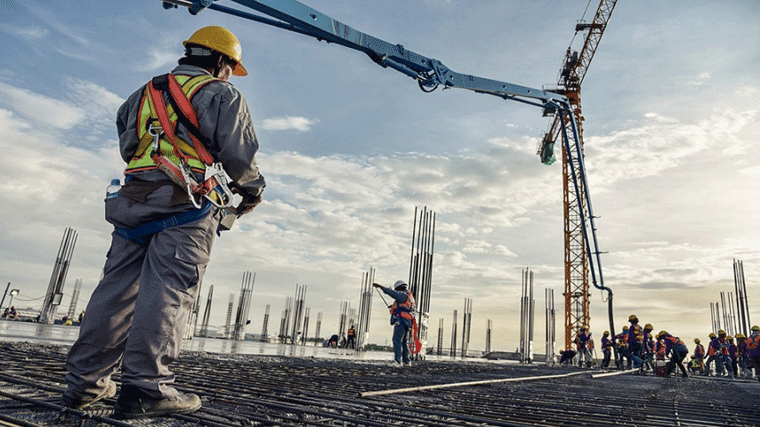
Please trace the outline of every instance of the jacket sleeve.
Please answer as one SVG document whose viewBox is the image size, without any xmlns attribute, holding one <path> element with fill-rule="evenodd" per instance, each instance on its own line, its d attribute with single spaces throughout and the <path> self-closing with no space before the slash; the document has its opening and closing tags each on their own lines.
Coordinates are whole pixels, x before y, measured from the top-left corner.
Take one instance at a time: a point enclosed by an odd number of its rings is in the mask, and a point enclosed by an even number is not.
<svg viewBox="0 0 760 427">
<path fill-rule="evenodd" d="M 119 139 L 121 157 L 128 164 L 136 152 L 139 143 L 137 132 L 138 110 L 144 88 L 143 87 L 133 93 L 120 107 L 117 113 L 116 122 Z"/>
<path fill-rule="evenodd" d="M 201 132 L 210 137 L 214 144 L 211 150 L 235 184 L 246 194 L 255 196 L 261 193 L 265 186 L 264 177 L 260 174 L 255 158 L 259 146 L 246 100 L 242 94 L 230 84 L 226 82 L 214 82 L 209 84 L 209 96 L 202 96 L 199 102 L 208 104 L 197 109 L 200 124 Z"/>
</svg>

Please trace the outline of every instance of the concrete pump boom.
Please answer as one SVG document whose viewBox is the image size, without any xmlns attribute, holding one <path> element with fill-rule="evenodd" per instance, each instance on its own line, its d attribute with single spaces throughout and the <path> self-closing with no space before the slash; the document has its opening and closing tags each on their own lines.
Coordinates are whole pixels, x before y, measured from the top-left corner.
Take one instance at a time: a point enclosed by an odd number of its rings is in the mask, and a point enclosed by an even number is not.
<svg viewBox="0 0 760 427">
<path fill-rule="evenodd" d="M 575 201 L 587 209 L 580 209 L 578 221 L 584 237 L 584 247 L 590 273 L 595 287 L 608 290 L 611 317 L 612 291 L 604 286 L 593 212 L 587 184 L 585 168 L 578 127 L 570 99 L 562 94 L 460 73 L 451 70 L 440 61 L 410 51 L 400 44 L 392 44 L 354 29 L 295 0 L 230 0 L 269 17 L 221 5 L 214 0 L 158 0 L 163 2 L 164 8 L 171 9 L 180 6 L 187 7 L 193 16 L 205 9 L 211 9 L 313 37 L 318 40 L 341 45 L 365 53 L 378 65 L 394 69 L 416 80 L 423 91 L 431 92 L 439 86 L 464 89 L 525 103 L 542 108 L 544 115 L 553 115 L 558 126 L 556 130 L 562 139 L 566 161 L 571 172 L 567 182 L 572 184 Z"/>
</svg>

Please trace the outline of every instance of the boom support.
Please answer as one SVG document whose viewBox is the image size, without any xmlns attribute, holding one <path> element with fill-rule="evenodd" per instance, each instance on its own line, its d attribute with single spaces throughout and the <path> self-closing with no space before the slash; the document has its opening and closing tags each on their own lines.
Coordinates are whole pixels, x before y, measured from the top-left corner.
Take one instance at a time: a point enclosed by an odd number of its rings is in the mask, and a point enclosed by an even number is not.
<svg viewBox="0 0 760 427">
<path fill-rule="evenodd" d="M 586 208 L 579 210 L 578 225 L 584 236 L 582 240 L 584 260 L 592 275 L 594 285 L 608 290 L 603 284 L 593 213 L 588 189 L 578 124 L 574 111 L 572 98 L 558 93 L 455 72 L 444 65 L 441 61 L 423 56 L 407 49 L 402 44 L 392 44 L 359 31 L 295 0 L 230 0 L 267 16 L 252 13 L 218 4 L 215 0 L 161 0 L 167 10 L 179 6 L 187 7 L 193 15 L 207 8 L 313 37 L 320 40 L 341 45 L 364 53 L 380 66 L 394 69 L 416 80 L 423 91 L 431 92 L 439 86 L 446 88 L 459 88 L 521 102 L 542 108 L 545 115 L 554 116 L 554 124 L 550 135 L 558 133 L 562 139 L 566 162 L 570 171 L 566 186 L 572 186 L 575 203 Z"/>
</svg>

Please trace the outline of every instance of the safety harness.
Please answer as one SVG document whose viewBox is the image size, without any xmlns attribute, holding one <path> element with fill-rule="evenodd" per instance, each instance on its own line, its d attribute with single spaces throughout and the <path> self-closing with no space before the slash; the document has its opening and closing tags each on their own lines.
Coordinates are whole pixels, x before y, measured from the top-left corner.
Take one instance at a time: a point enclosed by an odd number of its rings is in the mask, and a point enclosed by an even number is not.
<svg viewBox="0 0 760 427">
<path fill-rule="evenodd" d="M 140 145 L 126 172 L 128 181 L 134 172 L 155 169 L 161 170 L 176 184 L 187 191 L 188 197 L 196 209 L 175 215 L 165 219 L 150 222 L 133 229 L 115 227 L 115 232 L 124 238 L 143 244 L 143 237 L 153 234 L 167 228 L 185 224 L 195 221 L 207 215 L 213 206 L 223 209 L 231 209 L 233 197 L 228 185 L 228 180 L 221 166 L 205 148 L 210 142 L 201 135 L 197 115 L 186 92 L 193 94 L 204 85 L 217 79 L 205 75 L 193 77 L 181 76 L 185 82 L 185 89 L 173 74 L 164 74 L 153 78 L 147 85 L 140 108 L 140 128 L 137 133 L 140 138 Z M 191 146 L 176 136 L 177 122 L 181 123 L 188 129 L 192 142 Z M 210 176 L 200 183 L 195 179 L 195 173 L 204 173 Z M 171 111 L 164 101 L 163 92 L 168 91 Z M 162 141 L 168 142 L 171 147 L 162 149 Z M 144 158 L 150 149 L 150 161 Z M 207 174 L 207 168 L 213 168 L 213 173 Z M 196 201 L 196 196 L 200 196 L 200 200 Z"/>
<path fill-rule="evenodd" d="M 413 311 L 414 309 L 414 299 L 410 291 L 404 291 L 407 297 L 406 301 L 400 304 L 397 302 L 393 303 L 390 308 L 390 313 L 392 316 L 396 316 L 411 320 L 414 319 Z"/>
<path fill-rule="evenodd" d="M 232 194 L 227 184 L 227 180 L 219 163 L 215 163 L 213 157 L 206 149 L 200 133 L 198 120 L 193 106 L 174 75 L 170 74 L 164 74 L 153 78 L 147 85 L 147 91 L 159 126 L 155 126 L 155 120 L 149 120 L 146 124 L 149 132 L 154 138 L 151 157 L 157 168 L 163 172 L 174 182 L 181 187 L 185 188 L 190 199 L 196 208 L 201 208 L 201 203 L 196 201 L 195 194 L 204 197 L 220 209 L 230 207 L 232 200 Z M 204 182 L 198 183 L 189 164 L 191 157 L 180 148 L 176 134 L 177 121 L 181 122 L 189 131 L 193 143 L 192 148 L 201 162 L 207 167 L 212 167 L 216 169 Z M 159 145 L 163 135 L 170 143 L 174 154 L 180 160 L 178 165 L 162 153 Z M 170 101 L 177 118 L 174 122 L 170 122 L 162 91 L 168 89 Z"/>
</svg>

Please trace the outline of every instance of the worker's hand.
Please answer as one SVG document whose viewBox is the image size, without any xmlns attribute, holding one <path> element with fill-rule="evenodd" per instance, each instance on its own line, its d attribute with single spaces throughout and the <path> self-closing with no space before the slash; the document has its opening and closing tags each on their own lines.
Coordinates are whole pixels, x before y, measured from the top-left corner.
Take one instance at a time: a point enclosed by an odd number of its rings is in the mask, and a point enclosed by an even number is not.
<svg viewBox="0 0 760 427">
<path fill-rule="evenodd" d="M 262 200 L 261 194 L 254 196 L 244 195 L 242 200 L 239 204 L 235 209 L 237 213 L 238 217 L 246 214 L 251 212 L 254 208 L 260 204 Z"/>
<path fill-rule="evenodd" d="M 382 286 L 381 285 L 377 283 L 373 283 L 373 285 L 372 286 L 376 288 L 382 288 Z"/>
</svg>

